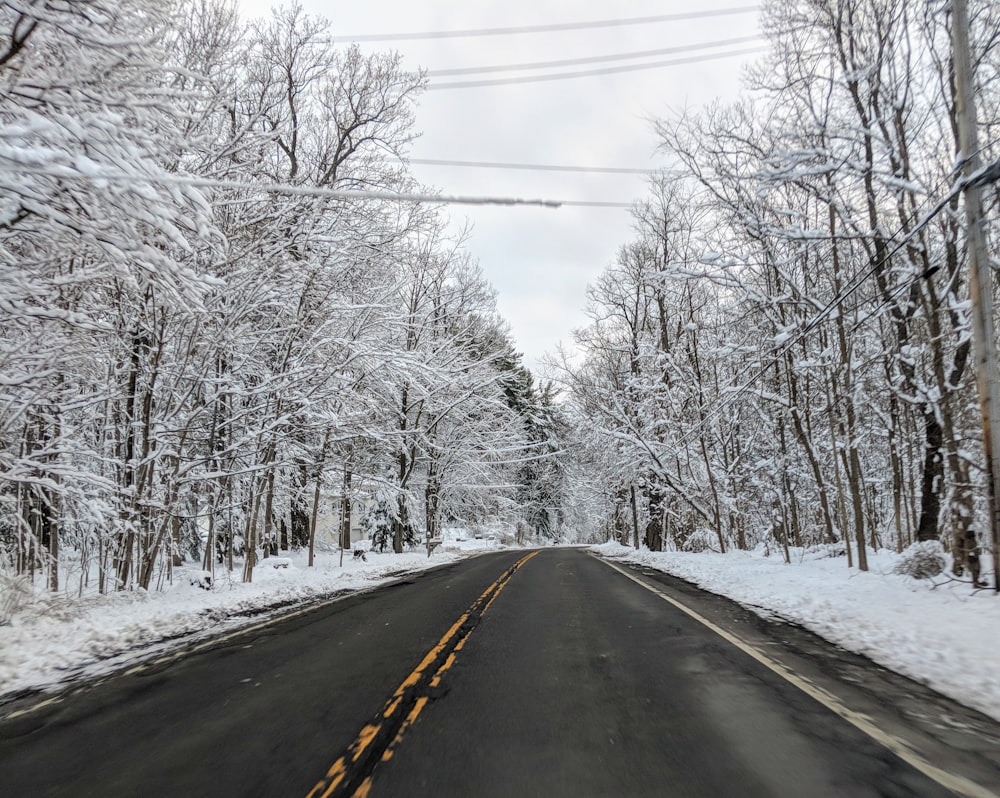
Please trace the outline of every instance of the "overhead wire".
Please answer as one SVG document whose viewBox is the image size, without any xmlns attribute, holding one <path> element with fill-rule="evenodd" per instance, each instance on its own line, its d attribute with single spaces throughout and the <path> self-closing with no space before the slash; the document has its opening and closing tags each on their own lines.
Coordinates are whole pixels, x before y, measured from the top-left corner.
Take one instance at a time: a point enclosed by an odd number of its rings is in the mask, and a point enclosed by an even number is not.
<svg viewBox="0 0 1000 798">
<path fill-rule="evenodd" d="M 957 180 L 950 186 L 949 190 L 918 223 L 913 230 L 909 231 L 894 249 L 884 257 L 883 262 L 893 256 L 947 207 L 971 181 L 981 185 L 996 182 L 1000 177 L 1000 159 L 996 162 L 981 169 L 977 175 Z M 851 327 L 850 334 L 854 333 L 870 320 L 877 317 L 882 311 L 891 306 L 902 293 L 916 284 L 919 280 L 928 279 L 940 270 L 940 266 L 934 266 L 915 274 L 892 289 L 864 319 L 860 319 Z M 871 276 L 882 263 L 877 263 L 864 274 L 864 280 Z M 1000 140 L 996 139 L 978 148 L 977 153 L 981 153 Z M 860 306 L 861 302 L 852 306 L 849 310 L 857 310 Z M 903 232 L 905 228 L 901 227 L 897 232 Z"/>
<path fill-rule="evenodd" d="M 490 162 L 456 161 L 444 159 L 417 159 L 407 158 L 406 163 L 456 167 L 515 169 L 546 171 L 625 174 L 650 175 L 656 174 L 657 170 L 647 169 L 637 169 L 618 167 L 592 167 L 565 165 L 519 164 Z M 559 206 L 577 207 L 632 208 L 635 202 L 572 200 L 558 200 Z"/>
<path fill-rule="evenodd" d="M 335 189 L 278 183 L 256 183 L 170 174 L 151 175 L 97 170 L 82 172 L 67 168 L 34 166 L 26 164 L 16 164 L 11 171 L 46 177 L 84 181 L 124 184 L 153 184 L 207 188 L 240 189 L 269 193 L 337 199 L 377 199 L 390 201 L 435 204 L 495 205 L 500 206 L 530 206 L 547 208 L 574 207 L 609 208 L 632 208 L 633 202 L 570 200 L 558 200 L 538 198 L 529 199 L 497 196 L 441 195 L 428 193 L 398 192 L 378 190 Z"/>
<path fill-rule="evenodd" d="M 335 40 L 356 42 L 371 41 L 391 41 L 509 35 L 579 30 L 680 21 L 746 14 L 760 10 L 756 4 L 735 7 L 649 16 L 527 26 L 399 33 L 335 36 Z M 760 40 L 760 36 L 753 35 L 652 50 L 540 62 L 431 70 L 424 72 L 429 76 L 458 75 L 551 68 L 626 60 L 726 46 Z M 694 57 L 573 72 L 536 75 L 478 81 L 432 82 L 425 86 L 425 90 L 439 90 L 569 79 L 667 67 L 760 52 L 767 48 L 758 47 L 749 49 L 703 54 Z M 652 175 L 658 173 L 656 169 L 508 163 L 407 158 L 410 164 L 564 172 Z M 517 204 L 565 205 L 583 207 L 605 207 L 632 208 L 633 202 L 517 200 Z M 505 199 L 491 198 L 446 198 L 447 201 L 498 204 L 516 204 Z"/>
<path fill-rule="evenodd" d="M 982 168 L 978 174 L 959 180 L 952 185 L 951 189 L 935 206 L 924 221 L 924 225 L 944 210 L 970 182 L 980 185 L 996 182 L 1000 177 L 1000 158 L 996 161 Z M 864 318 L 857 321 L 850 330 L 852 334 L 893 304 L 902 293 L 912 287 L 921 279 L 927 279 L 940 270 L 941 266 L 932 266 L 898 285 Z M 981 154 L 996 144 L 1000 139 L 994 139 L 978 148 L 975 154 Z M 957 174 L 968 159 L 968 157 L 957 164 L 954 174 Z M 859 308 L 860 303 L 854 306 L 851 310 Z"/>
<path fill-rule="evenodd" d="M 359 189 L 336 189 L 278 183 L 256 183 L 170 174 L 149 175 L 103 170 L 90 170 L 83 172 L 73 169 L 51 165 L 41 166 L 20 163 L 14 165 L 11 171 L 61 179 L 124 184 L 154 184 L 209 188 L 241 189 L 261 192 L 338 199 L 378 199 L 390 201 L 438 204 L 500 205 L 507 206 L 521 205 L 557 208 L 567 203 L 558 200 L 479 196 L 441 195 L 422 193 Z"/>
<path fill-rule="evenodd" d="M 963 186 L 956 184 L 916 225 L 885 254 L 868 268 L 855 273 L 840 292 L 823 307 L 793 336 L 782 343 L 778 351 L 766 359 L 766 363 L 738 388 L 716 404 L 697 425 L 673 443 L 676 448 L 681 447 L 695 436 L 702 433 L 709 423 L 717 418 L 729 407 L 752 388 L 759 380 L 795 346 L 827 319 L 837 308 L 860 288 L 863 283 L 879 270 L 936 217 Z M 903 231 L 901 226 L 891 238 Z M 913 279 L 920 279 L 925 275 L 921 274 Z"/>
<path fill-rule="evenodd" d="M 275 183 L 261 184 L 174 175 L 131 175 L 107 171 L 85 173 L 64 169 L 44 169 L 19 163 L 16 168 L 22 172 L 63 178 L 113 182 L 149 182 L 205 188 L 249 188 L 265 192 L 341 198 L 370 198 L 400 201 L 448 204 L 513 205 L 632 208 L 633 202 L 528 199 L 501 197 L 432 195 L 428 194 L 367 190 L 342 190 Z M 651 16 L 529 26 L 395 34 L 367 34 L 335 38 L 356 42 L 429 39 L 526 34 L 648 24 L 744 14 L 758 11 L 756 4 L 718 9 Z M 430 84 L 427 89 L 461 88 L 566 79 L 678 65 L 757 52 L 765 48 L 751 49 L 704 54 L 690 58 L 565 73 L 559 73 L 493 80 Z M 440 70 L 427 74 L 468 74 L 608 62 L 729 45 L 760 38 L 751 36 L 649 51 L 608 55 L 531 64 L 520 64 Z M 656 169 L 459 161 L 440 159 L 409 159 L 410 163 L 434 165 L 529 170 L 653 175 Z"/>
<path fill-rule="evenodd" d="M 473 36 L 507 35 L 577 30 L 678 21 L 744 14 L 758 11 L 756 4 L 736 7 L 651 16 L 529 26 L 392 34 L 365 34 L 335 38 L 356 42 L 431 39 Z M 429 77 L 452 75 L 487 74 L 495 72 L 543 69 L 627 60 L 720 47 L 760 40 L 759 35 L 754 35 L 651 50 L 540 62 L 430 70 L 425 72 Z M 688 58 L 606 67 L 600 69 L 473 81 L 429 82 L 425 90 L 440 90 L 570 79 L 668 67 L 749 54 L 764 51 L 764 46 L 716 53 L 706 53 Z M 507 163 L 437 159 L 408 159 L 410 164 L 565 172 L 654 175 L 658 170 L 616 167 L 597 167 Z M 581 207 L 609 207 L 632 208 L 633 202 L 563 201 L 559 204 Z"/>
<path fill-rule="evenodd" d="M 468 168 L 483 168 L 516 170 L 585 173 L 646 175 L 651 176 L 662 170 L 652 168 L 608 167 L 582 165 L 533 164 L 483 161 L 468 161 L 445 159 L 413 158 L 407 158 L 406 161 L 411 164 L 416 164 Z"/>
<path fill-rule="evenodd" d="M 510 85 L 601 76 L 629 72 L 692 64 L 732 57 L 761 53 L 767 50 L 766 46 L 755 47 L 669 60 L 577 71 L 481 80 L 444 82 L 438 83 L 430 81 L 424 89 L 427 91 L 488 87 L 493 86 Z"/>
<path fill-rule="evenodd" d="M 632 208 L 635 204 L 632 202 L 596 201 L 574 200 L 562 200 L 559 205 L 570 207 L 593 207 L 616 208 Z"/>
<path fill-rule="evenodd" d="M 430 77 L 457 75 L 480 74 L 496 72 L 547 69 L 656 57 L 686 52 L 723 47 L 755 41 L 761 41 L 761 35 L 751 35 L 726 39 L 677 46 L 659 49 L 546 61 L 457 68 L 435 69 L 426 70 L 424 74 Z"/>
<path fill-rule="evenodd" d="M 360 42 L 389 41 L 430 40 L 436 39 L 516 35 L 592 29 L 638 25 L 646 25 L 667 22 L 738 15 L 759 12 L 759 5 L 744 5 L 735 7 L 630 18 L 622 18 L 566 23 L 457 30 L 447 30 L 401 33 L 384 33 L 345 35 L 337 38 L 343 41 Z"/>
</svg>

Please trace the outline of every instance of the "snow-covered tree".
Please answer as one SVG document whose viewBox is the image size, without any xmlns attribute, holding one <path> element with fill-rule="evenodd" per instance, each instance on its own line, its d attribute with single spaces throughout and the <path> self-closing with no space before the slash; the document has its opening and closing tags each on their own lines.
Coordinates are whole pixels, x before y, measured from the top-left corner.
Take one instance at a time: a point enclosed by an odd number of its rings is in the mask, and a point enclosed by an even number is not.
<svg viewBox="0 0 1000 798">
<path fill-rule="evenodd" d="M 674 531 L 667 541 L 682 546 L 684 530 L 710 526 L 720 548 L 773 539 L 781 545 L 843 541 L 850 561 L 865 569 L 867 548 L 890 544 L 902 549 L 914 539 L 955 541 L 981 517 L 981 464 L 970 379 L 970 337 L 962 230 L 952 189 L 956 143 L 947 9 L 863 0 L 766 3 L 762 20 L 773 51 L 750 75 L 748 97 L 735 104 L 657 123 L 657 131 L 677 166 L 636 209 L 637 235 L 591 289 L 593 323 L 578 338 L 587 359 L 564 373 L 577 412 L 615 447 L 620 479 L 606 510 L 620 534 L 629 514 L 635 543 L 641 523 Z M 975 16 L 974 45 L 982 106 L 995 109 L 1000 19 L 991 5 L 981 3 Z"/>
</svg>

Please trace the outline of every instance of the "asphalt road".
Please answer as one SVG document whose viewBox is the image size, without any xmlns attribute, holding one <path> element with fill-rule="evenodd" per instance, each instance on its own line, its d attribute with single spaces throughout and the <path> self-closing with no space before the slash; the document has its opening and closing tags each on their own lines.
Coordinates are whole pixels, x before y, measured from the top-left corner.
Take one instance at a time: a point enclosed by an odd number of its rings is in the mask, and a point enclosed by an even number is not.
<svg viewBox="0 0 1000 798">
<path fill-rule="evenodd" d="M 61 701 L 10 717 L 12 707 L 0 707 L 0 796 L 436 796 L 919 796 L 1000 794 L 1000 726 L 795 628 L 759 619 L 736 605 L 659 574 L 623 573 L 579 549 L 495 553 L 445 567 L 367 594 L 341 599 L 159 664 L 71 690 Z"/>
</svg>

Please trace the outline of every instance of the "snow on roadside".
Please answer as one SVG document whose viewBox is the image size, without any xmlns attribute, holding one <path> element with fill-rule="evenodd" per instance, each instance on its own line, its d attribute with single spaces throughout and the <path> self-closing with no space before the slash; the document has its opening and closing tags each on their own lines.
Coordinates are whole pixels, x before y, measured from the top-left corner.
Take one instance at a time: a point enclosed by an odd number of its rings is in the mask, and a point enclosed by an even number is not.
<svg viewBox="0 0 1000 798">
<path fill-rule="evenodd" d="M 252 584 L 245 584 L 219 568 L 214 589 L 205 590 L 192 583 L 202 572 L 191 568 L 176 568 L 172 585 L 161 591 L 137 591 L 74 598 L 34 591 L 11 617 L 9 624 L 0 626 L 0 700 L 27 690 L 50 689 L 74 678 L 96 676 L 180 645 L 254 623 L 281 608 L 340 593 L 370 589 L 402 575 L 440 566 L 498 546 L 491 541 L 469 541 L 463 544 L 445 543 L 429 558 L 424 550 L 399 555 L 367 553 L 367 562 L 355 561 L 348 551 L 341 568 L 338 553 L 317 553 L 314 567 L 309 569 L 305 551 L 280 559 L 286 566 L 275 568 L 265 559 L 258 563 Z"/>
<path fill-rule="evenodd" d="M 829 549 L 795 550 L 788 565 L 779 553 L 733 551 L 726 554 L 639 551 L 611 542 L 592 549 L 602 556 L 634 563 L 675 575 L 711 592 L 729 597 L 761 615 L 796 623 L 842 647 L 864 655 L 883 666 L 921 682 L 959 702 L 1000 720 L 1000 657 L 995 634 L 1000 625 L 1000 599 L 990 590 L 973 591 L 969 584 L 938 578 L 933 581 L 892 574 L 900 556 L 891 551 L 869 552 L 869 572 L 847 569 L 845 557 L 829 557 Z"/>
</svg>

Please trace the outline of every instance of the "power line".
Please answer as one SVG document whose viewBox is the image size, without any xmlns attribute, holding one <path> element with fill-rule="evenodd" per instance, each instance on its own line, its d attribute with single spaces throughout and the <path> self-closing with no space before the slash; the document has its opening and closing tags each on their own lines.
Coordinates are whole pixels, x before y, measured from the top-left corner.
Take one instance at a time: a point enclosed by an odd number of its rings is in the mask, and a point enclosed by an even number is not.
<svg viewBox="0 0 1000 798">
<path fill-rule="evenodd" d="M 485 168 L 536 171 L 568 172 L 649 175 L 657 174 L 660 170 L 654 169 L 633 168 L 625 167 L 606 167 L 579 165 L 560 165 L 473 161 L 465 161 L 442 159 L 407 158 L 408 163 L 416 164 L 468 168 Z"/>
<path fill-rule="evenodd" d="M 342 40 L 356 42 L 381 41 L 394 41 L 473 37 L 528 34 L 649 24 L 745 14 L 759 11 L 757 4 L 719 9 L 641 17 L 528 26 L 424 32 L 364 34 L 336 37 Z"/>
<path fill-rule="evenodd" d="M 152 184 L 186 186 L 197 188 L 217 188 L 250 190 L 265 193 L 340 199 L 378 199 L 390 201 L 418 203 L 517 206 L 532 206 L 548 208 L 570 207 L 631 208 L 631 203 L 604 201 L 528 199 L 506 197 L 443 195 L 375 190 L 348 190 L 275 183 L 255 183 L 177 175 L 137 175 L 104 170 L 84 172 L 52 165 L 42 167 L 18 163 L 12 171 L 59 179 L 126 184 Z"/>
<path fill-rule="evenodd" d="M 605 201 L 564 200 L 560 202 L 560 206 L 575 207 L 590 207 L 613 208 L 632 208 L 635 203 L 629 203 Z"/>
<path fill-rule="evenodd" d="M 156 175 L 138 175 L 102 170 L 84 172 L 52 165 L 42 167 L 25 164 L 16 164 L 11 171 L 53 178 L 97 182 L 174 185 L 207 188 L 241 189 L 269 193 L 339 199 L 375 199 L 403 202 L 437 204 L 497 205 L 510 206 L 521 205 L 557 208 L 567 203 L 558 200 L 479 196 L 440 195 L 423 193 L 395 192 L 386 190 L 336 189 L 277 183 L 255 183 L 166 174 Z"/>
<path fill-rule="evenodd" d="M 767 47 L 755 47 L 744 49 L 671 60 L 580 71 L 529 76 L 483 80 L 438 83 L 432 82 L 426 86 L 426 91 L 449 89 L 457 89 L 517 84 L 598 76 L 697 63 L 729 57 L 746 55 L 764 52 Z"/>
<path fill-rule="evenodd" d="M 881 258 L 868 268 L 853 275 L 842 290 L 808 321 L 804 327 L 788 340 L 783 342 L 778 352 L 768 358 L 765 364 L 737 389 L 715 404 L 698 424 L 674 443 L 675 447 L 681 446 L 703 431 L 705 427 L 754 386 L 766 372 L 826 319 L 838 307 L 859 289 L 862 284 L 899 252 L 922 230 L 965 188 L 966 182 L 973 181 L 988 184 L 1000 181 L 1000 158 L 995 163 L 966 178 L 953 184 L 947 193 Z M 915 276 L 895 289 L 887 300 L 876 308 L 875 314 L 893 300 L 900 290 L 904 290 L 920 279 L 930 278 L 936 269 L 932 269 Z M 894 238 L 906 228 L 900 227 L 890 238 Z M 980 152 L 997 140 L 976 150 Z M 851 330 L 852 334 L 857 328 L 856 324 Z"/>
<path fill-rule="evenodd" d="M 706 427 L 753 387 L 767 372 L 770 368 L 781 360 L 791 349 L 825 321 L 832 313 L 838 307 L 859 289 L 868 278 L 881 268 L 919 233 L 946 205 L 951 198 L 960 190 L 961 186 L 956 185 L 901 239 L 887 253 L 868 268 L 853 275 L 848 281 L 846 286 L 820 310 L 791 338 L 783 342 L 778 351 L 766 359 L 765 363 L 743 384 L 724 399 L 717 402 L 699 423 L 674 443 L 675 447 L 680 447 L 701 433 Z M 903 230 L 898 230 L 894 236 Z"/>
<path fill-rule="evenodd" d="M 501 65 L 427 70 L 425 74 L 430 77 L 450 75 L 462 75 L 535 69 L 545 69 L 655 57 L 679 53 L 727 46 L 762 40 L 759 35 L 747 36 L 652 50 L 548 61 Z"/>
</svg>

